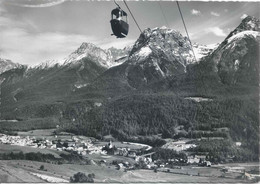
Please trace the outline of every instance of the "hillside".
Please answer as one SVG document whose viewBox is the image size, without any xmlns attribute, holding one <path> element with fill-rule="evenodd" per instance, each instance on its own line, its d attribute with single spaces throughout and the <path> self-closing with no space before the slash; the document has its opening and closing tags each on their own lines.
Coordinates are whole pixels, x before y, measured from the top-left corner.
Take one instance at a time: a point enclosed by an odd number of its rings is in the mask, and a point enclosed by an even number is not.
<svg viewBox="0 0 260 184">
<path fill-rule="evenodd" d="M 78 88 L 87 85 L 99 75 L 104 72 L 105 68 L 99 65 L 97 65 L 95 60 L 91 60 L 83 57 L 82 59 L 73 64 L 61 65 L 61 66 L 57 64 L 51 67 L 33 67 L 35 68 L 22 67 L 7 71 L 0 76 L 3 81 L 1 85 L 2 95 L 2 106 L 1 104 L 2 119 L 29 118 L 42 117 L 46 117 L 60 114 L 59 106 L 62 106 L 63 102 L 69 101 L 69 94 L 73 93 Z M 49 112 L 48 108 L 54 108 L 54 111 Z"/>
</svg>

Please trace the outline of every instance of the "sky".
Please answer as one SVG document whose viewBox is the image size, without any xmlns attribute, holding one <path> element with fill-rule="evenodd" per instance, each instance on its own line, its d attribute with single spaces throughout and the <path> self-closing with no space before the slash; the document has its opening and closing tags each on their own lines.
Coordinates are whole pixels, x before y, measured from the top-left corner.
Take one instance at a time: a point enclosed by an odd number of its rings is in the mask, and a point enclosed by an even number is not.
<svg viewBox="0 0 260 184">
<path fill-rule="evenodd" d="M 76 0 L 0 0 L 0 58 L 10 59 L 14 62 L 30 65 L 38 64 L 47 60 L 61 60 L 77 49 L 83 42 L 88 42 L 93 43 L 104 49 L 111 47 L 122 48 L 135 42 L 141 34 L 123 1 L 117 1 L 121 8 L 128 13 L 129 32 L 127 38 L 118 38 L 111 36 L 112 32 L 110 24 L 111 14 L 111 10 L 117 7 L 113 1 L 98 1 Z M 259 18 L 260 2 L 218 2 L 196 1 L 180 1 L 179 3 L 192 42 L 196 42 L 202 44 L 213 44 L 222 42 L 229 32 L 236 28 L 244 15 L 251 15 Z M 185 30 L 175 1 L 126 1 L 126 2 L 142 31 L 147 28 L 152 28 L 165 26 L 180 31 L 182 35 L 186 36 Z"/>
</svg>

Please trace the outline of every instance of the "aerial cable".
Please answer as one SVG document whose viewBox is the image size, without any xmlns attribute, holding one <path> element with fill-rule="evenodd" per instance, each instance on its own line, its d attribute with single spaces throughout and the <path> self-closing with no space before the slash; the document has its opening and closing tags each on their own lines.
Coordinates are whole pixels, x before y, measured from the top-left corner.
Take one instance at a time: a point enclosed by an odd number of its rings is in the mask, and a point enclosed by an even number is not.
<svg viewBox="0 0 260 184">
<path fill-rule="evenodd" d="M 191 41 L 189 37 L 189 36 L 185 23 L 180 7 L 178 1 L 176 1 L 181 17 L 183 22 L 186 33 L 190 43 L 191 47 L 194 57 L 194 58 L 196 62 L 197 63 L 198 63 L 195 55 Z M 196 110 L 194 117 L 195 123 L 194 130 L 196 130 L 197 126 L 196 119 L 197 115 L 197 111 Z M 204 94 L 206 91 L 204 79 L 202 76 L 201 80 L 203 84 Z M 193 132 L 191 129 L 191 139 L 193 135 Z M 197 139 L 197 134 L 195 138 Z"/>
<path fill-rule="evenodd" d="M 191 46 L 192 51 L 194 56 L 194 58 L 197 64 L 197 61 L 194 50 L 193 51 L 193 47 L 188 33 L 184 19 L 179 5 L 178 1 L 176 1 L 178 8 L 179 11 L 181 16 L 184 27 L 189 41 Z"/>
<path fill-rule="evenodd" d="M 127 4 L 125 0 L 123 0 L 123 1 L 131 15 L 135 22 L 137 26 L 141 33 L 142 33 L 142 32 L 137 22 L 132 13 Z"/>
<path fill-rule="evenodd" d="M 163 11 L 162 7 L 160 3 L 160 1 L 158 1 L 158 3 L 160 7 L 160 9 L 163 15 L 165 21 L 169 29 L 169 25 L 165 15 Z"/>
</svg>

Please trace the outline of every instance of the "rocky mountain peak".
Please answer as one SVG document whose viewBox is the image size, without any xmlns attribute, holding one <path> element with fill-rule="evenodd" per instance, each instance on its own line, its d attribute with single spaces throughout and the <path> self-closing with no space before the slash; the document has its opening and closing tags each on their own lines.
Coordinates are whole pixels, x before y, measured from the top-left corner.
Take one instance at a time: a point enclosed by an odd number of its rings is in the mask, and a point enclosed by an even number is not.
<svg viewBox="0 0 260 184">
<path fill-rule="evenodd" d="M 0 74 L 6 71 L 20 66 L 18 63 L 15 63 L 8 59 L 6 59 L 0 58 Z"/>
<path fill-rule="evenodd" d="M 168 59 L 169 60 L 176 60 L 178 61 L 184 66 L 195 61 L 193 55 L 190 44 L 187 38 L 187 37 L 182 36 L 181 33 L 175 30 L 162 26 L 164 27 L 159 28 L 157 27 L 152 29 L 148 28 L 143 31 L 138 39 L 135 43 L 130 53 L 130 58 L 140 59 L 144 59 L 150 55 L 150 54 L 154 54 L 163 53 Z"/>
<path fill-rule="evenodd" d="M 67 64 L 71 63 L 72 64 L 82 59 L 83 58 L 89 58 L 96 61 L 99 65 L 103 66 L 108 68 L 111 64 L 112 59 L 111 55 L 108 55 L 106 51 L 95 45 L 91 43 L 87 43 L 85 42 L 81 44 L 81 45 L 77 50 L 72 53 L 66 58 L 64 63 Z"/>
<path fill-rule="evenodd" d="M 222 82 L 228 84 L 245 83 L 249 84 L 258 85 L 259 67 L 259 46 L 260 36 L 259 19 L 250 16 L 246 16 L 242 21 L 238 27 L 228 35 L 226 39 L 210 54 L 206 59 L 214 63 L 214 71 L 217 72 Z"/>
<path fill-rule="evenodd" d="M 116 47 L 111 47 L 107 49 L 106 50 L 107 54 L 111 55 L 113 61 L 116 62 L 119 60 L 123 57 L 127 57 L 128 56 L 131 49 L 130 45 L 129 47 L 126 47 L 122 49 L 114 48 Z"/>
<path fill-rule="evenodd" d="M 46 61 L 45 61 L 41 63 L 30 67 L 30 69 L 37 69 L 42 70 L 50 68 L 55 66 L 59 66 L 60 65 L 59 61 L 55 60 L 48 60 Z"/>
<path fill-rule="evenodd" d="M 247 30 L 260 31 L 260 23 L 259 19 L 256 18 L 252 16 L 248 16 L 244 18 L 241 23 L 238 27 L 242 28 L 240 29 L 244 28 L 242 29 Z"/>
<path fill-rule="evenodd" d="M 79 48 L 72 53 L 66 58 L 64 60 L 64 64 L 72 64 L 72 65 L 84 58 L 88 58 L 94 61 L 103 67 L 108 68 L 115 66 L 122 63 L 120 63 L 114 61 L 129 54 L 129 49 L 118 49 L 113 47 L 108 49 L 103 49 L 99 47 L 92 43 L 84 42 L 83 42 Z"/>
<path fill-rule="evenodd" d="M 244 31 L 255 31 L 259 32 L 260 30 L 260 20 L 252 16 L 249 16 L 249 15 L 244 18 L 243 19 L 239 26 L 228 35 L 226 39 L 227 39 L 233 36 L 234 35 Z"/>
</svg>

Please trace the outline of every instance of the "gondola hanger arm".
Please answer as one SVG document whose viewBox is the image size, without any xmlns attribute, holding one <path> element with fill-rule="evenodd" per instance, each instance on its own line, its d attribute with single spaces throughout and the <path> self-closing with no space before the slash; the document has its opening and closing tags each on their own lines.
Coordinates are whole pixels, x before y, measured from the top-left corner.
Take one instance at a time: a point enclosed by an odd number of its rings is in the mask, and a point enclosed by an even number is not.
<svg viewBox="0 0 260 184">
<path fill-rule="evenodd" d="M 118 3 L 114 0 L 114 2 L 118 7 L 120 10 L 121 8 Z"/>
</svg>

